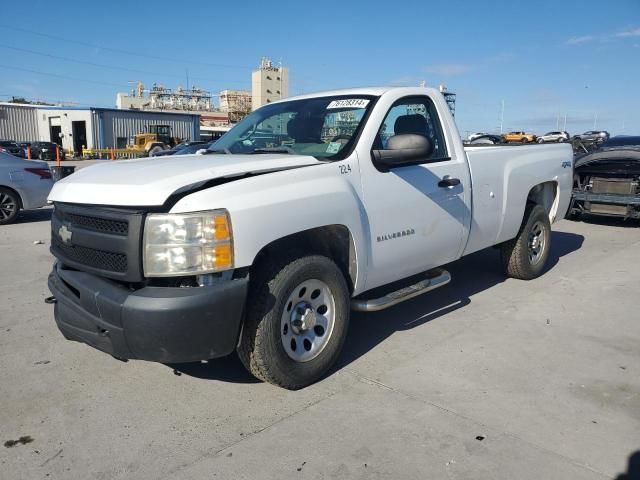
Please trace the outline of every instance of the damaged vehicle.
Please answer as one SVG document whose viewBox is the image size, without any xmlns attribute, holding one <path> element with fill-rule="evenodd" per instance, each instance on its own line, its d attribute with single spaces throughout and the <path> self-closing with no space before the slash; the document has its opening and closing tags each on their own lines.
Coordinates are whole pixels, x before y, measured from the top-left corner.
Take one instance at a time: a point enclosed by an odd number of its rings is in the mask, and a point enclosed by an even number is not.
<svg viewBox="0 0 640 480">
<path fill-rule="evenodd" d="M 134 359 L 170 363 L 197 362 L 236 353 L 255 378 L 289 389 L 299 389 L 322 378 L 337 361 L 345 341 L 351 310 L 374 313 L 447 285 L 452 277 L 442 266 L 481 249 L 498 245 L 501 265 L 507 276 L 528 281 L 544 274 L 552 246 L 551 225 L 568 210 L 572 184 L 572 153 L 569 145 L 464 147 L 450 110 L 438 89 L 377 87 L 324 92 L 271 102 L 252 112 L 202 154 L 102 162 L 56 182 L 49 198 L 55 205 L 51 221 L 51 251 L 57 260 L 48 279 L 55 320 L 66 339 L 82 342 L 122 360 Z"/>
<path fill-rule="evenodd" d="M 576 159 L 574 167 L 574 185 L 571 204 L 567 215 L 574 218 L 584 213 L 626 218 L 640 219 L 640 136 L 614 138 L 603 144 L 601 148 Z"/>
</svg>

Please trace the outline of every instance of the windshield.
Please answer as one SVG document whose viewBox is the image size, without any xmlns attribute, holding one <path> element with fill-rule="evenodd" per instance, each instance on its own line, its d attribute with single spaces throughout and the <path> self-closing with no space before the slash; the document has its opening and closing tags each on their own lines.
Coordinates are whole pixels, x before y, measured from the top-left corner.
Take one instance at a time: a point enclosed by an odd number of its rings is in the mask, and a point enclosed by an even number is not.
<svg viewBox="0 0 640 480">
<path fill-rule="evenodd" d="M 312 156 L 327 160 L 338 160 L 346 157 L 352 149 L 365 117 L 374 102 L 374 96 L 347 96 L 343 95 L 312 98 L 292 101 L 286 101 L 264 106 L 250 114 L 210 147 L 209 151 L 236 154 L 286 153 Z"/>
</svg>

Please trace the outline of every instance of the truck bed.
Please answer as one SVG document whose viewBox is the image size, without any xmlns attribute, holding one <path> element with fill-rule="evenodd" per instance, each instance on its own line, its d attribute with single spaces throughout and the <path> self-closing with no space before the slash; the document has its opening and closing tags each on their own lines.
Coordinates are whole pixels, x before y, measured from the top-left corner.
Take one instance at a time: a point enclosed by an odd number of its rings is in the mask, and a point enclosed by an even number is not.
<svg viewBox="0 0 640 480">
<path fill-rule="evenodd" d="M 520 227 L 526 205 L 527 196 L 522 192 L 528 192 L 532 186 L 545 182 L 551 182 L 552 187 L 571 192 L 573 178 L 572 159 L 572 152 L 570 144 L 559 144 L 539 145 L 499 145 L 465 146 L 464 150 L 467 156 L 472 180 L 472 221 L 468 240 L 464 255 L 508 240 L 515 237 Z M 551 222 L 563 217 L 568 207 L 570 195 L 555 195 L 555 204 L 552 195 L 546 207 L 549 213 Z"/>
</svg>

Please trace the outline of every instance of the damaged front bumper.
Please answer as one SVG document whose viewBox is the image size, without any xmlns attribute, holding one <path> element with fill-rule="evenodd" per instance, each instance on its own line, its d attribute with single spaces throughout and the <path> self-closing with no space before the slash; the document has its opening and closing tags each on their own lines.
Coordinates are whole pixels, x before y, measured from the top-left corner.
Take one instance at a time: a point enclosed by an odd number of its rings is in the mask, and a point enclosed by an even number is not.
<svg viewBox="0 0 640 480">
<path fill-rule="evenodd" d="M 186 288 L 160 287 L 144 287 L 134 291 L 119 283 L 87 273 L 67 268 L 57 262 L 48 278 L 49 289 L 55 297 L 54 316 L 60 330 L 67 339 L 82 342 L 120 359 L 139 359 L 167 363 L 191 362 L 224 356 L 231 353 L 236 347 L 241 326 L 248 282 L 247 278 L 224 281 L 210 286 Z"/>
</svg>

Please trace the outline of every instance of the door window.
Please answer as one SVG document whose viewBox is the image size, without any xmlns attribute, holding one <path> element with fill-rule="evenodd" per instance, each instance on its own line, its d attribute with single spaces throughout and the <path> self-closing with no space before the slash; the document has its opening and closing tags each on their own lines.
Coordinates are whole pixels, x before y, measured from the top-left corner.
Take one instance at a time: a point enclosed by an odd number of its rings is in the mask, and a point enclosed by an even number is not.
<svg viewBox="0 0 640 480">
<path fill-rule="evenodd" d="M 421 96 L 403 98 L 396 102 L 390 109 L 382 124 L 374 143 L 373 149 L 387 149 L 388 139 L 395 135 L 404 134 L 417 134 L 425 136 L 430 139 L 434 146 L 434 151 L 428 161 L 434 162 L 449 159 L 441 125 L 435 106 L 430 98 Z"/>
</svg>

